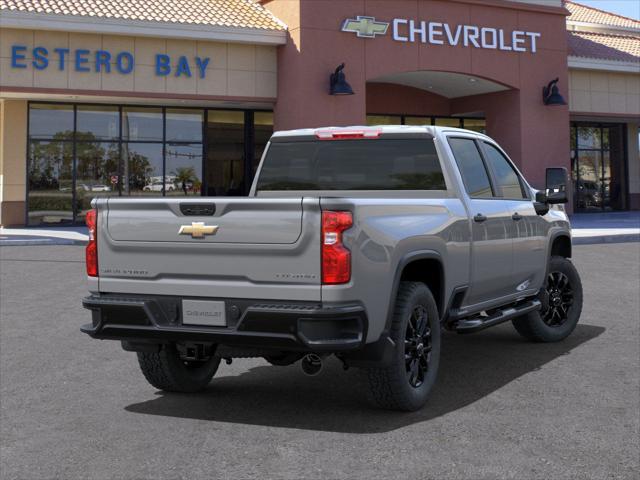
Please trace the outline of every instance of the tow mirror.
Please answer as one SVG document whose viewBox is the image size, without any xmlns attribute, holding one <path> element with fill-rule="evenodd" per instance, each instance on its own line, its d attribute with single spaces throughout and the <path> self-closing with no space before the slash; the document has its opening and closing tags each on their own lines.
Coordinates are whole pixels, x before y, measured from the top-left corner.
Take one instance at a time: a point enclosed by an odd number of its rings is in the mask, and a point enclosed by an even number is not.
<svg viewBox="0 0 640 480">
<path fill-rule="evenodd" d="M 568 177 L 566 168 L 560 167 L 552 167 L 546 169 L 546 174 L 545 203 L 550 204 L 563 204 L 568 202 L 567 191 L 566 189 Z"/>
</svg>

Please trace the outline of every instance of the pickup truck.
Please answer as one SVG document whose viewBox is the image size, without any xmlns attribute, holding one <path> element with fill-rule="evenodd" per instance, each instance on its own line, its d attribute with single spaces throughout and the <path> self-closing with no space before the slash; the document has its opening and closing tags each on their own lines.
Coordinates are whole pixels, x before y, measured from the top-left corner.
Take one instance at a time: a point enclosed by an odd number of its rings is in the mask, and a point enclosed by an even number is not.
<svg viewBox="0 0 640 480">
<path fill-rule="evenodd" d="M 262 357 L 275 366 L 300 362 L 305 373 L 316 375 L 329 355 L 337 356 L 345 367 L 360 367 L 368 380 L 370 397 L 379 407 L 410 412 L 423 407 L 437 377 L 443 330 L 467 334 L 509 321 L 523 338 L 538 342 L 559 342 L 575 329 L 582 310 L 582 284 L 572 261 L 571 229 L 565 211 L 567 172 L 563 169 L 547 169 L 545 191 L 533 190 L 502 149 L 490 137 L 466 130 L 427 126 L 385 126 L 307 129 L 274 133 L 266 149 L 248 197 L 150 198 L 97 198 L 86 216 L 91 238 L 85 252 L 90 294 L 83 301 L 93 320 L 81 330 L 96 339 L 121 340 L 124 350 L 136 352 L 142 372 L 152 386 L 166 391 L 193 392 L 206 388 L 222 362 L 244 357 Z"/>
</svg>

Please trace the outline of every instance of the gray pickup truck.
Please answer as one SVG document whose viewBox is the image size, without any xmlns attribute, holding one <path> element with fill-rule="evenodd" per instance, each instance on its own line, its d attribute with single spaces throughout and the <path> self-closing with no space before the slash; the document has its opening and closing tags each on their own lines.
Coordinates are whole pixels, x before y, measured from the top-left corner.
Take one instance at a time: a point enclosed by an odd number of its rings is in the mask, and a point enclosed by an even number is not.
<svg viewBox="0 0 640 480">
<path fill-rule="evenodd" d="M 542 343 L 565 339 L 576 327 L 582 308 L 582 283 L 570 259 L 572 252 L 570 226 L 561 203 L 566 203 L 566 170 L 548 168 L 546 190 L 534 191 L 492 138 L 470 131 L 424 125 L 311 129 L 277 132 L 269 142 L 248 197 L 148 198 L 97 198 L 87 216 L 90 238 L 86 255 L 90 295 L 82 301 L 93 317 L 81 330 L 94 338 L 120 340 L 124 350 L 136 352 L 144 376 L 156 389 L 191 393 L 206 388 L 222 361 L 241 357 L 262 357 L 274 365 L 289 365 L 299 361 L 306 374 L 317 374 L 327 356 L 336 355 L 346 367 L 360 367 L 368 379 L 371 400 L 383 408 L 410 411 L 423 407 L 435 381 L 439 363 L 442 329 L 469 334 L 510 320 L 524 338 Z"/>
</svg>

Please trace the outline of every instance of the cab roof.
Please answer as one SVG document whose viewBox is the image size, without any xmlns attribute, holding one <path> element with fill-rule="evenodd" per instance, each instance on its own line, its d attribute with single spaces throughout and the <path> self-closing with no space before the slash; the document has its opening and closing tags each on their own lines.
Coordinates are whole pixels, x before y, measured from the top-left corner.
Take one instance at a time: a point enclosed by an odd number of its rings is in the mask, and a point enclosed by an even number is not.
<svg viewBox="0 0 640 480">
<path fill-rule="evenodd" d="M 355 126 L 337 127 L 334 126 L 280 131 L 274 132 L 272 139 L 278 139 L 296 137 L 303 137 L 307 138 L 314 137 L 320 139 L 343 138 L 374 138 L 382 135 L 386 136 L 390 135 L 397 136 L 402 135 L 413 136 L 426 134 L 429 136 L 434 137 L 442 132 L 454 132 L 468 134 L 472 134 L 480 137 L 489 138 L 478 132 L 458 128 L 426 125 L 381 125 L 371 126 L 353 125 Z"/>
</svg>

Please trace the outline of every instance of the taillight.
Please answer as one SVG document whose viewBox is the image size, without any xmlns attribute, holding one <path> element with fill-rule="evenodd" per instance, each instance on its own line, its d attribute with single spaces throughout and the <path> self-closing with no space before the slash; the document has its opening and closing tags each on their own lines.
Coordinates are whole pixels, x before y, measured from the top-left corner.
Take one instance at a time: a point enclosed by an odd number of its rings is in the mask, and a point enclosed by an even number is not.
<svg viewBox="0 0 640 480">
<path fill-rule="evenodd" d="M 342 284 L 350 281 L 351 273 L 351 256 L 349 250 L 343 245 L 342 238 L 342 233 L 353 225 L 353 220 L 351 212 L 345 211 L 322 211 L 322 284 Z"/>
<path fill-rule="evenodd" d="M 97 233 L 97 210 L 93 209 L 86 212 L 86 223 L 89 233 L 89 240 L 86 249 L 86 265 L 87 275 L 93 277 L 98 277 L 98 266 Z"/>
</svg>

